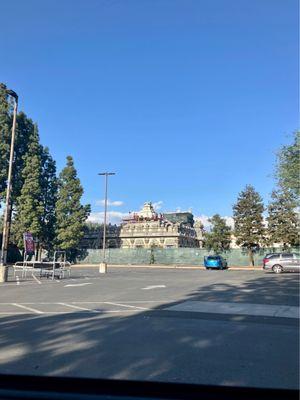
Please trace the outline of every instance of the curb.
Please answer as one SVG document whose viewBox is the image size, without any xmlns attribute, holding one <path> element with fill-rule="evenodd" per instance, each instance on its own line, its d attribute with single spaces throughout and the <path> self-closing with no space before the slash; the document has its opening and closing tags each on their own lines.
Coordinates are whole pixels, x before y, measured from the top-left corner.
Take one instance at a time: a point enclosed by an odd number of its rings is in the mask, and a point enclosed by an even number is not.
<svg viewBox="0 0 300 400">
<path fill-rule="evenodd" d="M 179 265 L 139 265 L 125 264 L 127 265 L 121 264 L 111 264 L 113 265 L 108 265 L 108 268 L 137 268 L 160 269 L 181 269 L 200 270 L 204 270 L 206 269 L 202 266 Z M 232 266 L 234 267 L 229 267 L 228 270 L 239 271 L 262 271 L 263 269 L 262 267 L 258 267 L 238 266 Z M 71 266 L 73 267 L 71 268 L 99 268 L 99 264 L 75 264 Z"/>
</svg>

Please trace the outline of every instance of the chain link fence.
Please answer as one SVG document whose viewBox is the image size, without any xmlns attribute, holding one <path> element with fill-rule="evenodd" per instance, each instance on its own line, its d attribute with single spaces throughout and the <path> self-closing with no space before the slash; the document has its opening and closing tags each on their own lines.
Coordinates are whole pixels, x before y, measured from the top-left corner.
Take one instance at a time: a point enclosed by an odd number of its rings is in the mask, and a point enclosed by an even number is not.
<svg viewBox="0 0 300 400">
<path fill-rule="evenodd" d="M 194 248 L 158 249 L 160 248 L 146 249 L 142 248 L 134 249 L 125 249 L 115 248 L 106 250 L 106 259 L 108 264 L 115 265 L 172 265 L 184 265 L 203 266 L 204 256 L 211 254 L 213 254 L 204 249 Z M 249 266 L 249 259 L 247 250 L 241 249 L 233 249 L 220 255 L 226 258 L 229 266 Z M 87 249 L 82 256 L 77 262 L 83 264 L 97 264 L 101 262 L 103 258 L 102 249 Z M 281 249 L 267 248 L 262 248 L 254 254 L 254 261 L 256 266 L 261 266 L 264 255 L 268 253 L 281 251 Z M 298 253 L 300 249 L 290 249 L 289 252 L 293 251 Z"/>
</svg>

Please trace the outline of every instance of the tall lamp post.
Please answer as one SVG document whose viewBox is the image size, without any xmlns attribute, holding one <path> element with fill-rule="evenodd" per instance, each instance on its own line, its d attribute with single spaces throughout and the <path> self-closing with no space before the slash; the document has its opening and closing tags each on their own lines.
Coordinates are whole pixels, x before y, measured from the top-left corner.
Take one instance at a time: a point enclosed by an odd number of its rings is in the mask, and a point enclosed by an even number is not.
<svg viewBox="0 0 300 400">
<path fill-rule="evenodd" d="M 13 119 L 11 139 L 9 165 L 7 183 L 5 209 L 4 213 L 3 228 L 2 242 L 0 264 L 0 282 L 6 282 L 8 277 L 7 258 L 7 253 L 9 240 L 11 217 L 11 201 L 12 179 L 12 174 L 14 155 L 15 130 L 16 128 L 16 120 L 18 104 L 18 95 L 12 90 L 7 89 L 6 91 L 7 95 L 9 95 L 14 98 L 14 104 Z"/>
<path fill-rule="evenodd" d="M 99 270 L 100 273 L 106 273 L 107 271 L 106 252 L 106 234 L 107 214 L 107 202 L 108 182 L 108 176 L 116 175 L 114 174 L 116 173 L 108 172 L 102 172 L 104 173 L 100 173 L 97 175 L 105 176 L 105 191 L 104 210 L 104 217 L 103 236 L 103 253 L 102 262 L 100 263 Z"/>
</svg>

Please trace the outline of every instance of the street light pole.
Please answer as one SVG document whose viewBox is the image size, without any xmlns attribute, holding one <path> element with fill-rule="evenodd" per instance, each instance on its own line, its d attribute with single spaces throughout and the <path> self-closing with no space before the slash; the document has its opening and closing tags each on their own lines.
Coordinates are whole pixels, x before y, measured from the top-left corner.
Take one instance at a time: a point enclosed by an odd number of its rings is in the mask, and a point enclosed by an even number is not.
<svg viewBox="0 0 300 400">
<path fill-rule="evenodd" d="M 0 264 L 0 282 L 6 282 L 8 277 L 7 260 L 7 254 L 9 239 L 10 230 L 11 214 L 11 201 L 12 179 L 12 174 L 14 155 L 15 130 L 16 128 L 16 120 L 18 104 L 18 95 L 12 90 L 6 90 L 7 94 L 14 98 L 14 104 L 13 119 L 11 139 L 9 164 L 7 184 L 5 209 L 4 213 L 3 228 L 2 242 Z"/>
<path fill-rule="evenodd" d="M 116 175 L 114 174 L 116 173 L 108 172 L 102 172 L 104 173 L 100 173 L 97 175 L 105 176 L 105 190 L 104 209 L 104 217 L 103 236 L 103 253 L 102 262 L 100 263 L 99 272 L 102 273 L 106 273 L 107 268 L 106 255 L 106 235 L 107 215 L 107 203 L 108 183 L 108 176 Z"/>
</svg>

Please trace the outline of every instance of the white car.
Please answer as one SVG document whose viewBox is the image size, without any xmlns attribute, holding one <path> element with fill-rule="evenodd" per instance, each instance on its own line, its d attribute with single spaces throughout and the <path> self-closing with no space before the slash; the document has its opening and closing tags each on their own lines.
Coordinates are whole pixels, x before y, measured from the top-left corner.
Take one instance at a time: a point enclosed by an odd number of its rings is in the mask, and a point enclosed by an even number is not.
<svg viewBox="0 0 300 400">
<path fill-rule="evenodd" d="M 264 258 L 263 263 L 263 269 L 272 271 L 278 274 L 279 273 L 286 271 L 291 272 L 300 272 L 300 258 L 298 254 L 292 253 L 276 253 L 272 254 L 269 254 Z"/>
</svg>

